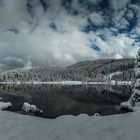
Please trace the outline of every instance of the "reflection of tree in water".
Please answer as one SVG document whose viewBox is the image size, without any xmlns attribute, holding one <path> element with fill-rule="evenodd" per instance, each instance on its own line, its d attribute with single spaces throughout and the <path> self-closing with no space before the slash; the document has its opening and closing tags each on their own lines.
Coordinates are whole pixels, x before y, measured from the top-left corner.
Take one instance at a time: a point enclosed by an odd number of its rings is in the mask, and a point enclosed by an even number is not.
<svg viewBox="0 0 140 140">
<path fill-rule="evenodd" d="M 112 85 L 111 87 L 110 85 L 110 90 L 119 94 L 130 95 L 131 95 L 132 87 L 131 85 L 127 85 L 127 86 L 122 85 L 118 86 Z"/>
<path fill-rule="evenodd" d="M 97 112 L 102 115 L 105 115 L 122 113 L 119 109 L 118 107 L 121 101 L 122 102 L 128 100 L 129 96 L 130 96 L 128 92 L 128 94 L 119 94 L 121 93 L 117 91 L 120 88 L 117 88 L 116 92 L 112 89 L 114 88 L 113 86 L 111 91 L 110 86 L 102 85 L 49 85 L 30 85 L 28 84 L 24 85 L 20 84 L 22 85 L 2 84 L 4 85 L 0 85 L 0 95 L 3 99 L 3 100 L 7 102 L 7 101 L 11 102 L 13 106 L 12 105 L 11 111 L 20 112 L 23 104 L 25 102 L 36 105 L 39 108 L 43 110 L 45 114 L 40 117 L 54 118 L 58 116 L 66 114 L 73 115 L 77 115 L 81 113 L 86 113 L 90 115 L 92 115 Z"/>
<path fill-rule="evenodd" d="M 131 93 L 131 87 L 129 86 L 118 86 L 100 85 L 40 85 L 22 84 L 18 85 L 10 84 L 1 84 L 0 86 L 0 90 L 1 92 L 5 92 L 9 94 L 20 96 L 30 96 L 34 97 L 45 96 L 65 96 L 78 100 L 82 102 L 90 102 L 97 101 L 101 100 L 105 102 L 117 103 L 117 104 L 123 101 L 125 101 L 130 97 Z"/>
</svg>

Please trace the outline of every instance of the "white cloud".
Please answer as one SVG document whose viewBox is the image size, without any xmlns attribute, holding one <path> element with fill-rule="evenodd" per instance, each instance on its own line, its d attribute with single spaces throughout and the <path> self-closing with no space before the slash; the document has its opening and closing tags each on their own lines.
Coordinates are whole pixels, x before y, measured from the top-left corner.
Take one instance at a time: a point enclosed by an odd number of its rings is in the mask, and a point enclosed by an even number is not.
<svg viewBox="0 0 140 140">
<path fill-rule="evenodd" d="M 130 1 L 131 0 L 110 0 L 110 3 L 113 10 L 115 10 L 115 12 L 119 12 L 117 11 L 124 9 L 126 6 Z"/>
<path fill-rule="evenodd" d="M 93 4 L 97 4 L 101 2 L 103 0 L 88 0 L 89 2 Z"/>
<path fill-rule="evenodd" d="M 118 54 L 116 54 L 114 58 L 117 59 L 122 59 L 124 57 L 122 55 Z"/>
<path fill-rule="evenodd" d="M 129 20 L 132 20 L 130 19 L 134 18 L 134 14 L 132 10 L 128 10 L 127 14 L 126 15 Z"/>
<path fill-rule="evenodd" d="M 0 29 L 6 28 L 7 27 L 12 26 L 19 22 L 23 20 L 25 20 L 29 17 L 28 16 L 26 9 L 26 1 L 22 0 L 1 0 L 0 7 Z"/>
<path fill-rule="evenodd" d="M 90 33 L 90 37 L 93 41 L 94 42 L 102 49 L 102 51 L 100 55 L 100 57 L 105 58 L 103 57 L 110 58 L 116 58 L 119 56 L 117 55 L 124 57 L 135 57 L 136 53 L 136 52 L 138 49 L 138 44 L 135 44 L 135 47 L 132 47 L 135 42 L 135 40 L 131 38 L 130 38 L 125 34 L 120 34 L 116 36 L 112 36 L 111 33 L 107 40 L 103 40 L 99 37 L 93 33 Z"/>
<path fill-rule="evenodd" d="M 32 68 L 32 63 L 29 59 L 24 65 L 25 70 L 26 69 L 28 69 Z"/>
<path fill-rule="evenodd" d="M 90 19 L 94 25 L 95 25 L 99 26 L 104 24 L 104 20 L 102 15 L 100 14 L 102 13 L 91 13 L 90 15 Z"/>
<path fill-rule="evenodd" d="M 69 65 L 76 62 L 84 60 L 103 58 L 135 57 L 135 54 L 140 43 L 136 43 L 133 36 L 139 35 L 139 28 L 138 24 L 133 31 L 129 37 L 127 34 L 119 34 L 118 30 L 122 28 L 127 28 L 129 24 L 128 20 L 124 17 L 125 11 L 130 19 L 134 17 L 134 8 L 138 13 L 138 9 L 134 6 L 130 6 L 132 10 L 127 11 L 126 5 L 130 2 L 127 0 L 121 0 L 117 1 L 111 0 L 111 5 L 114 12 L 109 14 L 110 18 L 105 16 L 102 10 L 100 10 L 89 13 L 84 6 L 82 7 L 78 2 L 78 0 L 72 2 L 71 6 L 80 13 L 77 15 L 73 15 L 68 12 L 65 8 L 61 6 L 61 0 L 48 0 L 48 5 L 47 12 L 44 11 L 39 0 L 35 0 L 33 6 L 32 10 L 33 18 L 28 12 L 26 6 L 26 1 L 20 0 L 1 0 L 0 9 L 0 59 L 0 68 L 5 70 L 7 66 L 2 62 L 2 58 L 6 62 L 18 64 L 24 67 L 30 67 L 36 65 Z M 89 17 L 94 25 L 98 26 L 105 25 L 111 17 L 111 20 L 114 27 L 110 27 L 98 28 L 97 31 L 92 31 L 88 34 L 81 31 L 88 23 L 87 17 Z M 101 53 L 89 47 L 94 43 L 101 48 Z M 14 27 L 19 31 L 18 35 L 10 31 L 5 30 L 12 27 Z M 102 1 L 99 0 L 87 0 L 91 3 L 96 5 Z M 56 30 L 50 28 L 50 24 L 54 23 Z M 118 35 L 114 36 L 114 32 L 118 32 Z M 104 40 L 99 36 L 104 36 L 105 38 Z M 29 17 L 31 22 L 29 24 Z M 9 57 L 11 60 L 10 62 Z"/>
</svg>

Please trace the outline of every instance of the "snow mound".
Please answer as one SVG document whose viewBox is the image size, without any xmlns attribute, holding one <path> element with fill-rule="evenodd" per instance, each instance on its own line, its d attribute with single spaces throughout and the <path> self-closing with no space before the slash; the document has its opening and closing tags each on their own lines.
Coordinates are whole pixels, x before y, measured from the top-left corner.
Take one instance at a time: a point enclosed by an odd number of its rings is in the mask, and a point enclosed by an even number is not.
<svg viewBox="0 0 140 140">
<path fill-rule="evenodd" d="M 125 101 L 127 102 L 124 102 L 120 104 L 122 110 L 123 109 L 133 110 L 134 108 L 131 106 L 130 101 Z"/>
<path fill-rule="evenodd" d="M 128 109 L 130 111 L 136 111 L 140 106 L 140 91 L 137 89 L 133 89 L 132 93 L 133 91 L 133 93 L 128 101 L 121 103 L 120 105 L 122 109 Z M 136 84 L 135 86 L 137 86 L 137 81 Z"/>
</svg>

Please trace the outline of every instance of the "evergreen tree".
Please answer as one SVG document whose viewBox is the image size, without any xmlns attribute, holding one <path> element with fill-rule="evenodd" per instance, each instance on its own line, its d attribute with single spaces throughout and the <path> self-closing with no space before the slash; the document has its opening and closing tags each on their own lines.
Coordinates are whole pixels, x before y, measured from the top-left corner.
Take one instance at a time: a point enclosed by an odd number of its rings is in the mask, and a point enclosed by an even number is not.
<svg viewBox="0 0 140 140">
<path fill-rule="evenodd" d="M 134 110 L 134 106 L 135 107 L 140 105 L 140 50 L 139 48 L 138 53 L 136 57 L 135 66 L 135 81 L 134 86 L 132 92 L 132 94 L 129 100 L 126 102 L 121 103 L 122 108 L 126 108 L 132 110 Z"/>
<path fill-rule="evenodd" d="M 133 90 L 131 91 L 133 92 L 131 97 L 130 100 L 130 104 L 131 106 L 135 106 L 139 104 L 140 104 L 140 50 L 139 48 L 138 53 L 136 57 L 135 66 L 135 77 L 136 79 Z"/>
</svg>

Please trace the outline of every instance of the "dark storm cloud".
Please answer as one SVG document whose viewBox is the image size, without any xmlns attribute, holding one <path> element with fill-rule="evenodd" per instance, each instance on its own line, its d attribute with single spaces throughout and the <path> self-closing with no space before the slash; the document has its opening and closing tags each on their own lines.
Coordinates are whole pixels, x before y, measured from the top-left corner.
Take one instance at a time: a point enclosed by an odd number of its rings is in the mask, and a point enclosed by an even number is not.
<svg viewBox="0 0 140 140">
<path fill-rule="evenodd" d="M 140 0 L 0 0 L 0 67 L 1 71 L 13 68 L 20 67 L 30 67 L 40 65 L 68 65 L 80 61 L 90 59 L 107 58 L 111 58 L 134 57 L 137 50 L 139 46 L 140 30 Z"/>
</svg>

